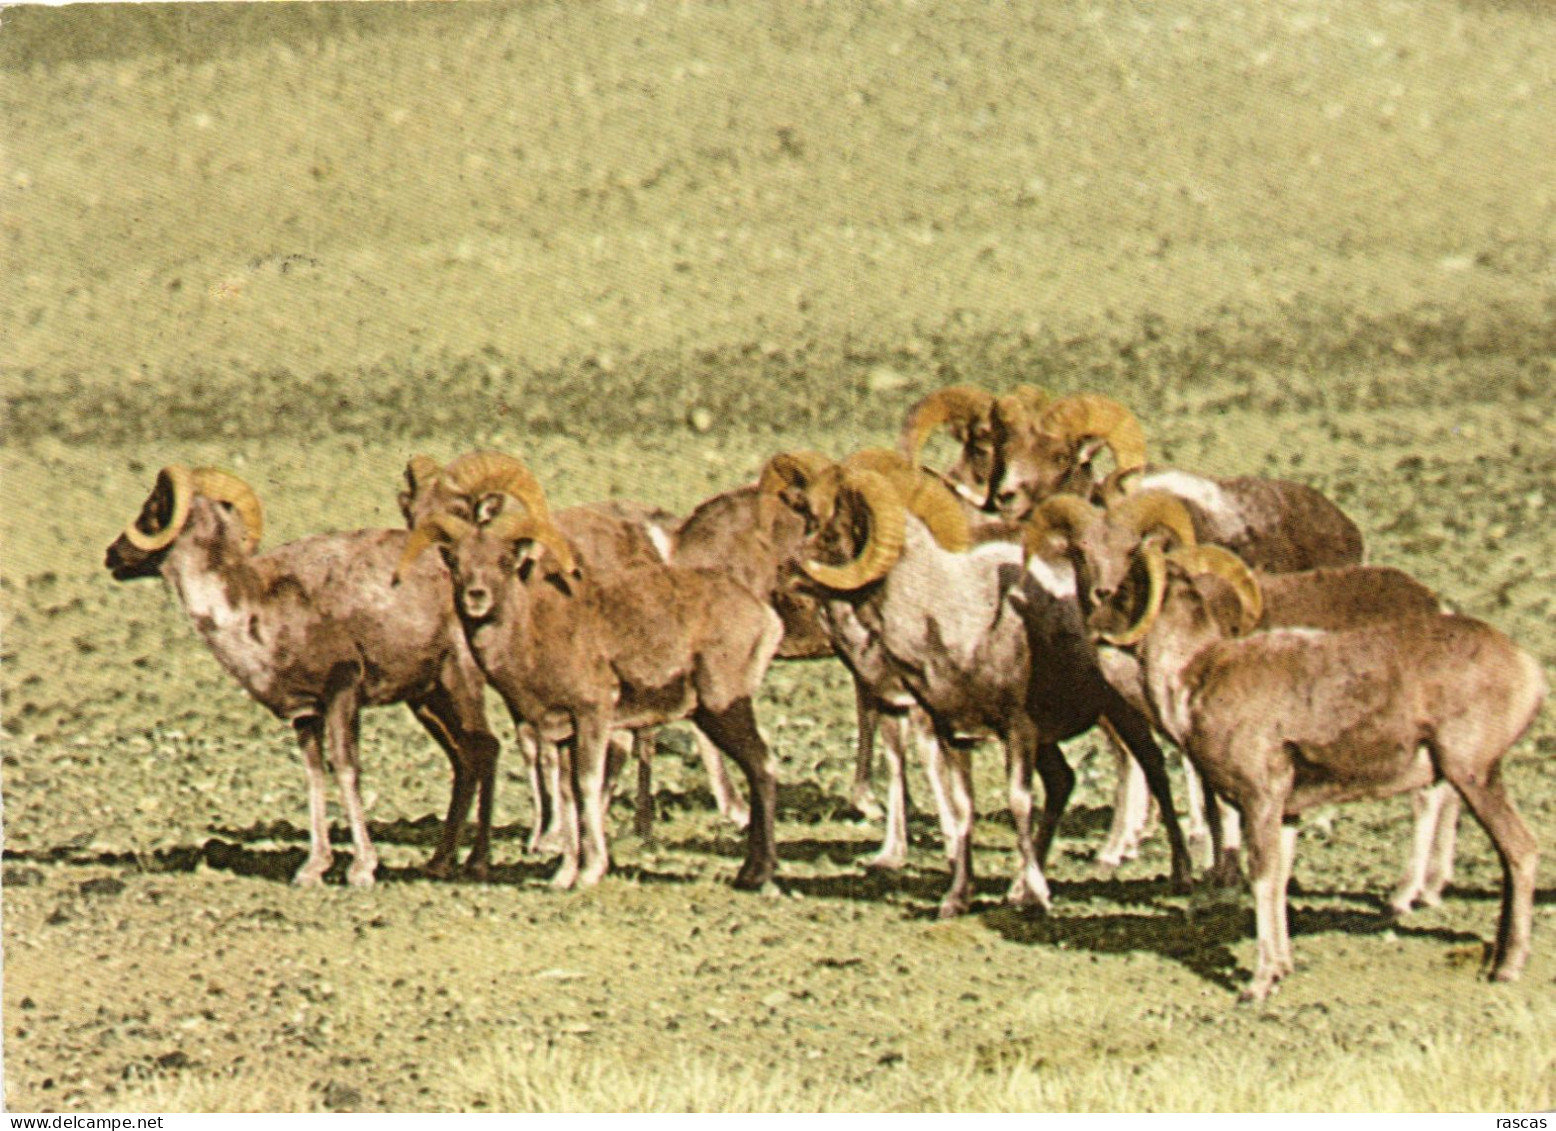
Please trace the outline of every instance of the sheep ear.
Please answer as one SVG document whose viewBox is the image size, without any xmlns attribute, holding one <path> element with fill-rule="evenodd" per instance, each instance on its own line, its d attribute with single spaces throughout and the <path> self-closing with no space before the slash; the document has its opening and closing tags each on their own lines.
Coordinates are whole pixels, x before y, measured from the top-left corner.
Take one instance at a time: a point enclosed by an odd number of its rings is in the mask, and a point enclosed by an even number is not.
<svg viewBox="0 0 1556 1131">
<path fill-rule="evenodd" d="M 537 552 L 537 545 L 533 540 L 525 539 L 516 543 L 517 557 L 514 571 L 521 583 L 527 584 L 539 564 L 539 556 Z"/>
<path fill-rule="evenodd" d="M 1089 468 L 1099 453 L 1107 447 L 1107 441 L 1100 437 L 1087 437 L 1081 441 L 1076 451 L 1075 459 L 1077 466 Z"/>
<path fill-rule="evenodd" d="M 504 495 L 500 492 L 489 492 L 479 497 L 473 504 L 473 519 L 479 525 L 485 525 L 504 510 Z"/>
</svg>

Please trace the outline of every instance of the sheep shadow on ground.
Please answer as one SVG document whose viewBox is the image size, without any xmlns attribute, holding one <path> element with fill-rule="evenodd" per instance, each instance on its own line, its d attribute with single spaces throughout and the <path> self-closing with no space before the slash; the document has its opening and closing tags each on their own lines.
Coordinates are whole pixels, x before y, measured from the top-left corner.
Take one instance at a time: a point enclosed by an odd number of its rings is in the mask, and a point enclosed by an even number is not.
<svg viewBox="0 0 1556 1131">
<path fill-rule="evenodd" d="M 1187 906 L 1156 905 L 1154 914 L 1122 913 L 1066 914 L 1061 905 L 1047 915 L 1019 908 L 1001 907 L 981 913 L 978 920 L 1008 942 L 1100 954 L 1152 953 L 1178 963 L 1207 982 L 1233 992 L 1241 990 L 1253 973 L 1239 965 L 1230 947 L 1255 938 L 1254 911 L 1245 899 Z M 1339 933 L 1355 938 L 1392 932 L 1397 936 L 1461 946 L 1483 942 L 1475 933 L 1438 927 L 1410 927 L 1387 915 L 1348 908 L 1293 906 L 1290 912 L 1291 935 L 1298 947 L 1303 936 Z"/>
</svg>

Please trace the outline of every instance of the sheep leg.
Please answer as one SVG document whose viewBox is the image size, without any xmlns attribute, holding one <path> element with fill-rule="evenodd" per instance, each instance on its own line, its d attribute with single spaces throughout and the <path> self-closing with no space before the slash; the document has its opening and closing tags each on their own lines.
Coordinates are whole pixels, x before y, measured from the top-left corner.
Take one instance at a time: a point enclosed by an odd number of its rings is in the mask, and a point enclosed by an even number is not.
<svg viewBox="0 0 1556 1131">
<path fill-rule="evenodd" d="M 885 815 L 873 792 L 874 739 L 877 731 L 882 725 L 883 716 L 879 700 L 856 674 L 854 681 L 857 726 L 855 772 L 850 792 L 850 802 L 866 819 L 875 820 Z M 902 751 L 899 745 L 896 755 L 900 767 Z M 889 787 L 895 789 L 899 783 L 894 778 Z M 891 765 L 892 752 L 888 749 L 888 765 Z M 889 796 L 888 806 L 894 802 Z M 888 841 L 892 835 L 888 829 Z"/>
<path fill-rule="evenodd" d="M 634 833 L 644 841 L 652 841 L 655 815 L 652 782 L 652 759 L 657 746 L 655 730 L 649 728 L 633 731 L 633 750 L 637 761 L 636 788 L 634 802 Z"/>
<path fill-rule="evenodd" d="M 1444 891 L 1453 880 L 1458 822 L 1462 807 L 1460 795 L 1450 787 L 1444 787 L 1442 791 L 1445 799 L 1436 820 L 1436 834 L 1433 844 L 1432 857 L 1428 865 L 1424 890 L 1419 897 L 1424 906 L 1437 906 L 1442 902 Z"/>
<path fill-rule="evenodd" d="M 578 885 L 591 886 L 598 883 L 609 869 L 610 860 L 606 829 L 606 810 L 609 799 L 609 786 L 613 778 L 612 763 L 618 766 L 625 757 L 613 742 L 608 720 L 593 714 L 575 717 L 575 735 L 574 752 L 577 790 L 581 800 L 583 829 L 581 870 L 577 878 Z"/>
<path fill-rule="evenodd" d="M 1290 972 L 1284 961 L 1290 949 L 1288 940 L 1283 937 L 1285 891 L 1280 882 L 1282 874 L 1282 805 L 1268 796 L 1244 808 L 1243 817 L 1248 830 L 1247 847 L 1250 878 L 1255 900 L 1256 926 L 1256 964 L 1251 984 L 1240 993 L 1241 1001 L 1264 1001 L 1281 978 Z"/>
<path fill-rule="evenodd" d="M 1143 771 L 1110 731 L 1108 748 L 1113 752 L 1116 771 L 1116 782 L 1112 819 L 1106 840 L 1096 854 L 1097 861 L 1107 867 L 1117 869 L 1124 860 L 1137 858 L 1141 841 L 1148 830 L 1151 800 Z"/>
<path fill-rule="evenodd" d="M 1037 772 L 1042 781 L 1045 793 L 1043 812 L 1034 848 L 1035 860 L 1039 866 L 1046 864 L 1058 826 L 1073 791 L 1076 776 L 1056 743 L 1035 743 L 1032 748 Z"/>
<path fill-rule="evenodd" d="M 553 887 L 566 890 L 576 884 L 580 868 L 580 845 L 579 812 L 575 771 L 575 749 L 577 740 L 576 729 L 574 737 L 563 742 L 551 745 L 557 768 L 554 780 L 556 788 L 552 798 L 560 844 L 561 861 L 550 882 Z"/>
<path fill-rule="evenodd" d="M 1209 796 L 1208 787 L 1201 782 L 1199 773 L 1187 758 L 1182 758 L 1182 764 L 1188 819 L 1187 839 L 1191 854 L 1198 857 L 1203 868 L 1210 869 L 1216 865 L 1216 843 L 1211 834 L 1207 810 L 1208 805 L 1220 804 Z"/>
<path fill-rule="evenodd" d="M 1290 940 L 1289 921 L 1289 888 L 1294 862 L 1295 851 L 1300 831 L 1298 820 L 1294 818 L 1284 820 L 1281 829 L 1280 873 L 1277 889 L 1280 898 L 1276 901 L 1277 923 L 1280 941 L 1279 962 L 1286 975 L 1294 972 L 1294 959 Z"/>
<path fill-rule="evenodd" d="M 691 717 L 696 726 L 716 747 L 740 766 L 747 779 L 750 801 L 746 857 L 734 881 L 735 888 L 745 890 L 760 889 L 772 880 L 777 862 L 775 837 L 776 779 L 774 760 L 757 727 L 750 697 L 741 697 L 719 710 L 700 703 Z"/>
<path fill-rule="evenodd" d="M 1171 887 L 1177 893 L 1185 893 L 1192 889 L 1192 865 L 1173 802 L 1164 757 L 1152 734 L 1149 723 L 1141 713 L 1128 705 L 1122 697 L 1109 689 L 1112 702 L 1100 720 L 1129 750 L 1141 767 L 1151 794 L 1158 806 L 1169 841 L 1171 856 Z"/>
<path fill-rule="evenodd" d="M 725 819 L 739 828 L 747 828 L 751 818 L 751 810 L 739 794 L 730 778 L 719 748 L 699 729 L 694 732 L 697 748 L 709 777 L 710 786 L 719 812 Z"/>
<path fill-rule="evenodd" d="M 326 775 L 323 752 L 323 721 L 319 716 L 311 715 L 293 720 L 294 731 L 304 756 L 309 788 L 310 849 L 308 858 L 295 874 L 292 882 L 299 886 L 315 886 L 322 883 L 322 878 L 333 862 L 333 853 L 329 840 L 326 794 Z"/>
<path fill-rule="evenodd" d="M 879 851 L 864 864 L 866 868 L 896 871 L 905 865 L 908 851 L 906 775 L 906 748 L 910 721 L 906 712 L 890 714 L 878 713 L 878 719 L 886 757 L 889 779 L 884 841 Z"/>
<path fill-rule="evenodd" d="M 1446 797 L 1454 791 L 1444 780 L 1411 792 L 1413 823 L 1412 846 L 1406 870 L 1389 901 L 1390 910 L 1396 915 L 1407 915 L 1426 888 L 1426 876 L 1437 832 L 1437 823 Z"/>
<path fill-rule="evenodd" d="M 941 750 L 937 736 L 925 719 L 926 725 L 922 727 L 915 725 L 915 729 L 918 733 L 918 748 L 923 761 L 935 803 L 937 817 L 940 825 L 943 843 L 948 847 L 957 834 L 957 823 L 951 800 L 951 782 L 944 755 Z"/>
<path fill-rule="evenodd" d="M 432 876 L 448 876 L 457 855 L 458 842 L 471 805 L 479 790 L 476 836 L 466 863 L 467 872 L 479 879 L 486 879 L 490 861 L 490 834 L 498 743 L 485 726 L 484 714 L 477 703 L 463 702 L 441 686 L 424 699 L 409 704 L 415 717 L 443 748 L 450 761 L 453 773 L 452 795 L 439 846 L 423 870 Z"/>
<path fill-rule="evenodd" d="M 1494 843 L 1501 861 L 1503 873 L 1503 890 L 1497 940 L 1492 957 L 1492 979 L 1501 983 L 1518 980 L 1529 957 L 1535 883 L 1539 852 L 1536 840 L 1507 795 L 1501 778 L 1499 766 L 1494 766 L 1483 782 L 1473 773 L 1457 774 L 1450 779 Z"/>
<path fill-rule="evenodd" d="M 1074 774 L 1055 743 L 1035 744 L 1030 733 L 1012 734 L 1006 754 L 1010 804 L 1020 861 L 1017 873 L 1007 893 L 1006 901 L 1015 906 L 1036 906 L 1047 912 L 1051 907 L 1051 894 L 1041 864 L 1045 858 L 1074 782 Z M 1044 782 L 1045 798 L 1040 843 L 1034 846 L 1032 831 L 1032 779 L 1034 756 Z"/>
<path fill-rule="evenodd" d="M 1413 791 L 1411 797 L 1414 822 L 1411 853 L 1405 873 L 1390 899 L 1390 910 L 1397 915 L 1408 914 L 1417 901 L 1433 907 L 1441 902 L 1442 892 L 1452 875 L 1454 845 L 1459 807 L 1458 795 L 1445 780 Z M 1446 860 L 1443 853 L 1446 839 Z"/>
<path fill-rule="evenodd" d="M 942 822 L 946 830 L 945 849 L 951 873 L 951 882 L 941 902 L 938 913 L 940 918 L 951 918 L 970 910 L 973 872 L 971 831 L 974 811 L 974 799 L 969 750 L 950 741 L 950 736 L 937 729 L 938 750 L 946 780 L 943 786 L 946 807 Z"/>
<path fill-rule="evenodd" d="M 351 886 L 365 887 L 372 886 L 379 859 L 369 836 L 359 789 L 359 693 L 354 684 L 337 692 L 328 705 L 325 717 L 325 733 L 331 764 L 342 795 L 342 802 L 351 832 L 355 855 L 347 873 L 347 881 Z"/>
<path fill-rule="evenodd" d="M 1240 818 L 1235 809 L 1225 805 L 1216 797 L 1207 780 L 1201 775 L 1197 775 L 1203 809 L 1210 836 L 1212 858 L 1206 878 L 1211 887 L 1230 888 L 1240 886 L 1242 878 L 1239 857 L 1241 843 Z"/>
</svg>

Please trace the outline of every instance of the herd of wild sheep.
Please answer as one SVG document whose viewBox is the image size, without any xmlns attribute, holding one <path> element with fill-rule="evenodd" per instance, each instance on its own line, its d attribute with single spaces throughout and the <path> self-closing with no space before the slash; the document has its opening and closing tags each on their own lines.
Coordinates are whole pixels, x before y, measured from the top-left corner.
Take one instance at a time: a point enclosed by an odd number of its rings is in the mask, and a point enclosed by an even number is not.
<svg viewBox="0 0 1556 1131">
<path fill-rule="evenodd" d="M 1257 962 L 1245 999 L 1263 999 L 1293 968 L 1285 904 L 1299 814 L 1315 805 L 1413 790 L 1415 825 L 1408 870 L 1391 903 L 1397 911 L 1439 900 L 1451 873 L 1460 800 L 1486 829 L 1502 861 L 1505 885 L 1491 976 L 1516 980 L 1529 957 L 1537 846 L 1502 785 L 1501 759 L 1534 719 L 1548 688 L 1538 663 L 1493 627 L 1445 610 L 1434 593 L 1396 569 L 1365 564 L 1358 527 L 1323 495 L 1301 484 L 1257 477 L 1215 478 L 1147 466 L 1143 430 L 1125 406 L 1100 395 L 1049 396 L 1026 386 L 1001 396 L 963 385 L 933 392 L 908 413 L 897 450 L 865 449 L 839 461 L 809 450 L 774 454 L 756 482 L 713 496 L 684 518 L 622 501 L 552 511 L 534 474 L 515 456 L 475 451 L 449 463 L 413 457 L 399 501 L 408 528 L 313 535 L 261 554 L 262 510 L 253 490 L 230 472 L 166 466 L 140 512 L 106 552 L 114 578 L 165 577 L 218 661 L 250 694 L 295 728 L 309 779 L 311 849 L 294 882 L 317 885 L 332 864 L 325 801 L 326 762 L 339 784 L 354 847 L 348 882 L 370 886 L 377 864 L 358 789 L 360 709 L 404 701 L 451 760 L 453 797 L 428 873 L 448 874 L 473 800 L 478 811 L 467 871 L 486 875 L 498 746 L 482 707 L 488 683 L 511 712 L 535 797 L 532 850 L 560 854 L 557 887 L 596 883 L 610 868 L 607 809 L 616 772 L 636 757 L 641 798 L 653 727 L 690 719 L 722 812 L 748 829 L 737 888 L 762 888 L 775 876 L 775 765 L 752 708 L 771 660 L 836 655 L 854 677 L 859 730 L 853 801 L 875 815 L 870 767 L 878 734 L 889 769 L 884 842 L 870 867 L 901 868 L 907 854 L 905 768 L 909 744 L 918 750 L 934 794 L 951 875 L 939 913 L 962 914 L 972 903 L 972 747 L 991 736 L 1003 745 L 1019 858 L 1007 900 L 1048 908 L 1044 863 L 1075 779 L 1059 744 L 1098 725 L 1119 752 L 1119 784 L 1104 862 L 1132 855 L 1154 804 L 1171 845 L 1174 887 L 1191 883 L 1190 841 L 1209 840 L 1211 879 L 1237 883 L 1243 841 L 1256 904 Z M 1190 775 L 1190 838 L 1179 831 L 1158 733 L 1181 749 Z M 946 470 L 921 467 L 919 452 L 944 427 L 961 446 Z M 1042 779 L 1042 810 L 1034 833 L 1032 771 Z M 727 757 L 747 779 L 744 799 L 725 774 Z"/>
</svg>

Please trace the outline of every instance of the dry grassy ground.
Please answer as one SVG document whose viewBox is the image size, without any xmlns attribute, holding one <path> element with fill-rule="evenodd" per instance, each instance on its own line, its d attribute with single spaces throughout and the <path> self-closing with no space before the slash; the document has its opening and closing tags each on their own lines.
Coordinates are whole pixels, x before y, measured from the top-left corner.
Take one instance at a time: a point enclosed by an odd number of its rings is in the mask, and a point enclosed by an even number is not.
<svg viewBox="0 0 1556 1131">
<path fill-rule="evenodd" d="M 1249 908 L 1168 893 L 1159 846 L 1111 877 L 1089 862 L 1106 824 L 1111 769 L 1088 740 L 1071 745 L 1084 779 L 1052 863 L 1056 912 L 1038 920 L 999 907 L 1010 850 L 993 753 L 982 756 L 978 907 L 952 924 L 930 918 L 945 877 L 933 818 L 916 817 L 914 860 L 900 878 L 862 874 L 878 832 L 847 811 L 852 699 L 836 664 L 779 666 L 758 710 L 781 761 L 781 896 L 730 892 L 741 840 L 713 816 L 688 735 L 671 735 L 657 768 L 658 838 L 641 845 L 617 812 L 618 873 L 595 890 L 560 896 L 522 849 L 531 816 L 508 744 L 493 883 L 442 885 L 419 876 L 448 788 L 443 758 L 401 712 L 370 715 L 363 736 L 382 883 L 372 891 L 287 887 L 305 843 L 303 773 L 287 732 L 225 679 L 158 585 L 113 585 L 100 557 L 165 462 L 222 463 L 250 477 L 268 508 L 270 545 L 315 530 L 394 524 L 397 478 L 409 454 L 493 445 L 524 454 L 563 503 L 623 494 L 683 510 L 790 446 L 842 452 L 890 439 L 907 404 L 943 382 L 1103 390 L 1136 407 L 1161 460 L 1213 473 L 1278 473 L 1323 487 L 1363 525 L 1375 560 L 1407 568 L 1556 667 L 1552 533 L 1556 317 L 1556 23 L 1539 3 L 1166 1 L 1152 6 L 817 5 L 113 6 L 0 14 L 0 254 L 3 681 L 5 1103 L 11 1110 L 135 1108 L 1547 1108 L 1556 1103 L 1551 837 L 1556 823 L 1556 729 L 1547 710 L 1509 764 L 1510 786 L 1543 845 L 1534 959 L 1521 985 L 1491 988 L 1477 977 L 1479 946 L 1493 934 L 1500 874 L 1483 834 L 1465 823 L 1459 881 L 1445 905 L 1394 924 L 1380 908 L 1406 847 L 1402 799 L 1317 813 L 1303 836 L 1293 894 L 1297 976 L 1264 1008 L 1231 1005 L 1253 956 Z"/>
</svg>

